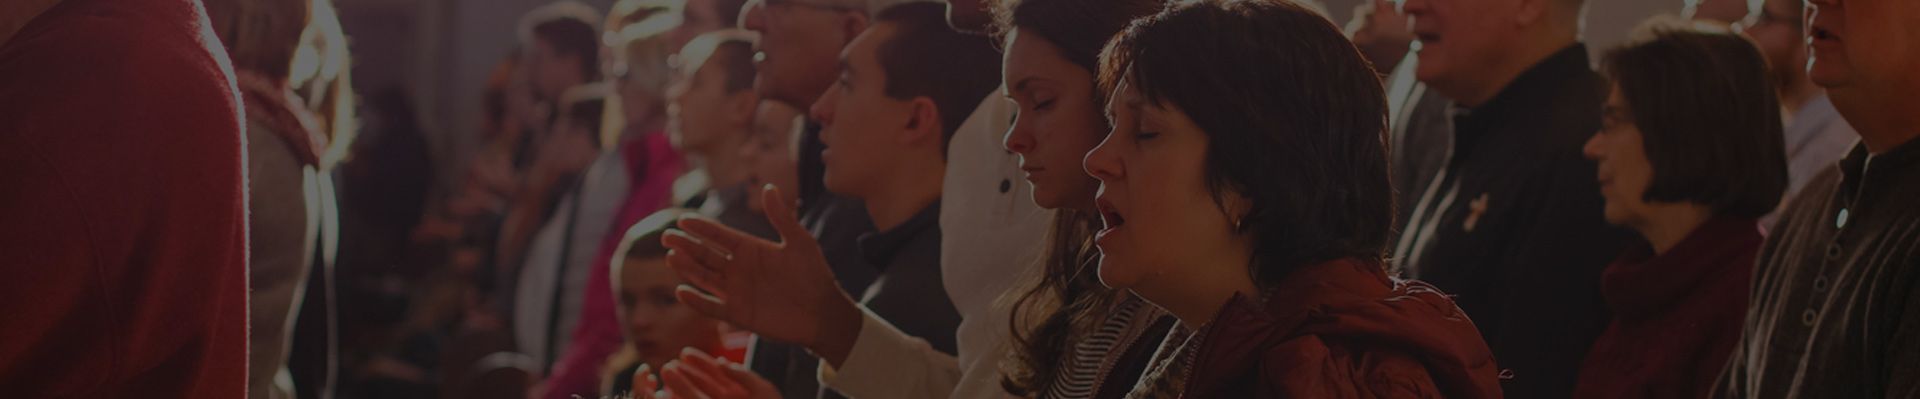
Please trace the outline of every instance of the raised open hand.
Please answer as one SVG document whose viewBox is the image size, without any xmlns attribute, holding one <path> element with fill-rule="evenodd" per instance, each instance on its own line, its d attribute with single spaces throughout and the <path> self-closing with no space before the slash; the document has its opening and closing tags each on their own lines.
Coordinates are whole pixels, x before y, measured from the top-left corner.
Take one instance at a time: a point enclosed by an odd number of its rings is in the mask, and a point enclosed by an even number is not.
<svg viewBox="0 0 1920 399">
<path fill-rule="evenodd" d="M 815 350 L 835 364 L 845 355 L 840 346 L 849 346 L 860 325 L 860 311 L 834 278 L 818 243 L 799 222 L 777 188 L 769 185 L 761 194 L 766 204 L 765 215 L 781 237 L 781 243 L 770 242 L 702 218 L 684 218 L 678 224 L 679 230 L 671 231 L 662 238 L 663 244 L 671 249 L 667 258 L 669 265 L 699 290 L 683 285 L 676 294 L 679 299 L 698 312 L 722 320 L 770 339 L 798 344 Z"/>
</svg>

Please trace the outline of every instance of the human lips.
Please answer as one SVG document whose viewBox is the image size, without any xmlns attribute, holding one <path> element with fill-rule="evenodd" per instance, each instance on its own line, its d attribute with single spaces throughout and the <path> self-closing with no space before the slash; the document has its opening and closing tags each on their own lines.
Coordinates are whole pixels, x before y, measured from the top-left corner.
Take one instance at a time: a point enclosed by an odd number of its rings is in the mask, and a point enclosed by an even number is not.
<svg viewBox="0 0 1920 399">
<path fill-rule="evenodd" d="M 1424 27 L 1416 20 L 1413 27 L 1412 33 L 1415 38 L 1422 43 L 1423 46 L 1439 42 L 1443 38 L 1438 29 L 1429 26 Z"/>
<path fill-rule="evenodd" d="M 1104 228 L 1096 234 L 1096 243 L 1107 241 L 1109 236 L 1113 235 L 1125 225 L 1126 221 L 1123 213 L 1115 203 L 1106 197 L 1103 192 L 1096 200 L 1096 207 L 1103 222 Z"/>
<path fill-rule="evenodd" d="M 1031 181 L 1036 178 L 1034 177 L 1047 169 L 1043 167 L 1037 166 L 1022 165 L 1021 169 L 1024 173 L 1027 180 Z"/>
</svg>

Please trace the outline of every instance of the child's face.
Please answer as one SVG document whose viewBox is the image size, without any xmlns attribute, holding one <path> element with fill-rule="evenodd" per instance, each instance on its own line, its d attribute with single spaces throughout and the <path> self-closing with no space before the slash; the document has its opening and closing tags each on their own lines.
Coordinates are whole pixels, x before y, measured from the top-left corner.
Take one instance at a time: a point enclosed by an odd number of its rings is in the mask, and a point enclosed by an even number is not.
<svg viewBox="0 0 1920 399">
<path fill-rule="evenodd" d="M 717 349 L 720 341 L 719 323 L 700 315 L 678 301 L 674 295 L 675 288 L 684 282 L 669 268 L 663 258 L 643 259 L 628 258 L 623 265 L 618 297 L 627 338 L 645 363 L 657 371 L 667 362 L 676 358 L 683 348 L 693 347 L 709 351 Z"/>
<path fill-rule="evenodd" d="M 734 112 L 753 112 L 749 109 L 737 110 L 728 103 L 735 97 L 725 92 L 725 73 L 719 59 L 722 55 L 714 55 L 714 59 L 704 64 L 696 71 L 682 71 L 674 80 L 667 92 L 668 131 L 673 145 L 680 150 L 703 155 L 718 151 L 728 151 L 734 148 L 720 146 L 731 143 L 738 137 L 745 135 L 748 127 L 744 125 L 752 115 L 735 115 Z"/>
<path fill-rule="evenodd" d="M 800 132 L 793 127 L 799 111 L 782 103 L 764 100 L 758 107 L 754 122 L 753 136 L 742 145 L 739 159 L 743 164 L 750 165 L 752 170 L 748 182 L 753 191 L 748 197 L 748 208 L 755 212 L 763 212 L 762 196 L 756 191 L 764 185 L 771 184 L 781 188 L 789 207 L 794 206 L 798 195 L 799 175 L 794 148 Z"/>
</svg>

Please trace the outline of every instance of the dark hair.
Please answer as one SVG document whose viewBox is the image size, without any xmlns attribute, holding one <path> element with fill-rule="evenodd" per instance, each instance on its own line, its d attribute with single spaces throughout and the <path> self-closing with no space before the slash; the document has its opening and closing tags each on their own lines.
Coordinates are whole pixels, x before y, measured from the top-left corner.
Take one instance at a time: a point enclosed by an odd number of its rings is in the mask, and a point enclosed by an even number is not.
<svg viewBox="0 0 1920 399">
<path fill-rule="evenodd" d="M 1102 87 L 1113 88 L 1124 78 L 1149 102 L 1183 111 L 1208 135 L 1204 177 L 1224 212 L 1223 194 L 1239 193 L 1252 205 L 1236 228 L 1254 240 L 1252 277 L 1262 288 L 1278 283 L 1297 267 L 1342 258 L 1383 259 L 1394 213 L 1384 140 L 1386 109 L 1385 93 L 1375 71 L 1337 27 L 1310 9 L 1286 0 L 1200 0 L 1173 6 L 1168 11 L 1135 22 L 1109 46 L 1102 59 Z"/>
<path fill-rule="evenodd" d="M 594 22 L 600 18 L 591 8 L 581 4 L 570 2 L 552 4 L 536 10 L 529 14 L 523 25 L 523 40 L 536 40 L 548 44 L 559 56 L 579 57 L 582 76 L 586 77 L 586 81 L 598 80 L 600 65 L 599 55 L 601 35 Z"/>
<path fill-rule="evenodd" d="M 894 33 L 878 47 L 878 61 L 885 77 L 884 94 L 896 100 L 906 100 L 918 97 L 929 97 L 938 109 L 943 135 L 943 155 L 946 144 L 971 113 L 999 84 L 999 54 L 986 38 L 962 33 L 950 28 L 945 19 L 945 4 L 930 2 L 914 2 L 894 6 L 881 11 L 875 19 L 875 25 L 890 24 L 895 27 Z"/>
<path fill-rule="evenodd" d="M 562 102 L 563 106 L 559 108 L 560 114 L 556 116 L 557 120 L 587 129 L 595 138 L 602 131 L 606 106 L 606 86 L 599 86 L 581 86 L 563 95 Z M 605 144 L 596 138 L 594 142 L 598 145 Z"/>
<path fill-rule="evenodd" d="M 755 44 L 750 40 L 739 38 L 728 38 L 719 43 L 707 61 L 707 64 L 720 63 L 724 78 L 724 92 L 728 94 L 737 93 L 741 91 L 753 89 L 756 77 L 756 69 L 753 59 L 755 51 Z"/>
<path fill-rule="evenodd" d="M 616 249 L 613 265 L 616 277 L 625 259 L 655 259 L 664 258 L 669 250 L 662 244 L 661 239 L 667 231 L 673 229 L 676 222 L 683 216 L 698 215 L 695 211 L 683 208 L 669 208 L 654 213 L 633 224 L 626 229 Z"/>
<path fill-rule="evenodd" d="M 1703 31 L 1683 24 L 1655 22 L 1641 28 L 1640 39 L 1607 51 L 1601 63 L 1603 72 L 1615 84 L 1641 134 L 1646 155 L 1654 175 L 1643 197 L 1646 201 L 1698 203 L 1712 207 L 1717 215 L 1756 219 L 1775 210 L 1788 183 L 1782 121 L 1776 96 L 1762 53 L 1747 39 L 1731 33 Z"/>
<path fill-rule="evenodd" d="M 720 18 L 721 26 L 728 28 L 737 28 L 740 16 L 748 0 L 714 0 L 713 5 L 715 9 L 717 17 Z"/>
<path fill-rule="evenodd" d="M 1048 238 L 1044 263 L 1012 305 L 1009 324 L 1013 346 L 1001 380 L 1002 388 L 1013 395 L 1036 395 L 1055 384 L 1059 369 L 1069 363 L 1073 342 L 1099 328 L 1115 301 L 1113 291 L 1102 284 L 1094 270 L 1099 255 L 1091 240 L 1100 223 L 1097 214 L 1076 209 L 1057 209 Z M 1017 28 L 1025 35 L 1045 37 L 1064 58 L 1090 72 L 1098 71 L 1098 55 L 1109 40 L 1135 18 L 1152 14 L 1164 8 L 1162 0 L 1008 0 L 994 5 L 996 24 L 993 29 L 997 41 L 1004 42 L 1005 36 Z M 1091 95 L 1101 104 L 1107 94 L 1096 90 Z"/>
</svg>

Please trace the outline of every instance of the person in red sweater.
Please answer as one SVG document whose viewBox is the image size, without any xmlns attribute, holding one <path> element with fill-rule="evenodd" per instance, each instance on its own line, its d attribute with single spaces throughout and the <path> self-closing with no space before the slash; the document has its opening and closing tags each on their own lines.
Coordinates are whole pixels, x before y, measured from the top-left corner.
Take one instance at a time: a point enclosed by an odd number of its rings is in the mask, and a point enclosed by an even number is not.
<svg viewBox="0 0 1920 399">
<path fill-rule="evenodd" d="M 1713 32 L 1655 24 L 1640 36 L 1648 37 L 1608 52 L 1601 67 L 1614 86 L 1605 107 L 1602 129 L 1585 143 L 1585 155 L 1596 162 L 1606 221 L 1636 231 L 1643 239 L 1603 270 L 1600 290 L 1614 319 L 1594 343 L 1581 368 L 1573 398 L 1705 398 L 1738 343 L 1747 311 L 1750 278 L 1763 240 L 1756 220 L 1775 209 L 1788 184 L 1782 118 L 1763 56 L 1748 40 L 1727 31 Z"/>
<path fill-rule="evenodd" d="M 1445 292 L 1425 282 L 1393 279 L 1385 266 L 1394 215 L 1385 144 L 1386 100 L 1375 70 L 1331 22 L 1306 6 L 1287 0 L 1206 0 L 1180 3 L 1141 19 L 1115 37 L 1101 57 L 1100 90 L 1107 92 L 1113 131 L 1085 156 L 1084 169 L 1101 183 L 1095 201 L 1104 223 L 1094 242 L 1101 252 L 1097 272 L 1103 285 L 1130 291 L 1179 319 L 1127 398 L 1452 398 L 1497 399 L 1503 397 L 1495 355 L 1473 321 Z"/>
<path fill-rule="evenodd" d="M 244 396 L 247 370 L 247 222 L 241 108 L 230 66 L 198 1 L 190 0 L 11 0 L 0 3 L 0 258 L 0 377 L 0 391 L 11 397 L 151 397 L 236 398 Z"/>
</svg>

